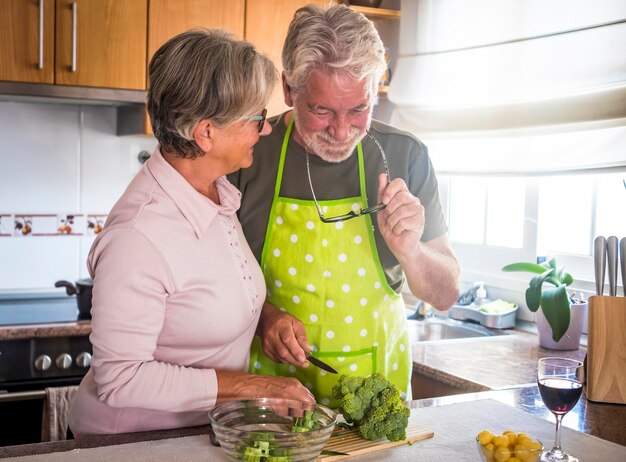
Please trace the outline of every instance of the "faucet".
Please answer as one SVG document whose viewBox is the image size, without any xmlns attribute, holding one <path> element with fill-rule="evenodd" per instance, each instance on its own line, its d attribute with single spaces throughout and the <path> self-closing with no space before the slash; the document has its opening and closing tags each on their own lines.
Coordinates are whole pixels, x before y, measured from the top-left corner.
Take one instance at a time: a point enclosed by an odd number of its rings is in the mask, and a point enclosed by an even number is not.
<svg viewBox="0 0 626 462">
<path fill-rule="evenodd" d="M 434 312 L 432 306 L 420 300 L 415 305 L 415 310 L 412 314 L 407 317 L 407 319 L 412 320 L 423 320 L 430 317 L 434 316 Z"/>
</svg>

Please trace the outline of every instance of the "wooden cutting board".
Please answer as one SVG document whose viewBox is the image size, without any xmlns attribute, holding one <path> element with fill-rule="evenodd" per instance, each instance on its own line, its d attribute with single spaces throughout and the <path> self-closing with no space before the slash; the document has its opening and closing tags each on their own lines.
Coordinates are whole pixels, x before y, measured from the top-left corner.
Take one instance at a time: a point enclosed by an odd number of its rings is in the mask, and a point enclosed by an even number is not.
<svg viewBox="0 0 626 462">
<path fill-rule="evenodd" d="M 407 437 L 404 441 L 391 442 L 386 440 L 380 441 L 372 441 L 363 439 L 359 434 L 357 430 L 351 430 L 340 428 L 335 428 L 324 449 L 347 453 L 347 455 L 320 456 L 315 460 L 318 462 L 330 462 L 345 459 L 354 456 L 372 452 L 410 443 L 434 437 L 434 432 L 427 428 L 418 425 L 417 423 L 409 421 L 407 429 Z"/>
</svg>

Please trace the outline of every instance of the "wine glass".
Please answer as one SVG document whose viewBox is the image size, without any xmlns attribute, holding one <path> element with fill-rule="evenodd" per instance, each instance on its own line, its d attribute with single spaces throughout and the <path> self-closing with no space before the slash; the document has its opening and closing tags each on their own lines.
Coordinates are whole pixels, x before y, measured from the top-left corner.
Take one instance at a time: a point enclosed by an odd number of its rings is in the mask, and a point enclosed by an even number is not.
<svg viewBox="0 0 626 462">
<path fill-rule="evenodd" d="M 563 416 L 575 406 L 582 394 L 582 383 L 583 363 L 573 359 L 554 357 L 539 358 L 537 376 L 538 387 L 543 401 L 546 406 L 556 417 L 556 430 L 554 447 L 549 451 L 543 453 L 540 460 L 544 462 L 578 462 L 578 459 L 563 452 L 561 448 L 561 423 Z"/>
</svg>

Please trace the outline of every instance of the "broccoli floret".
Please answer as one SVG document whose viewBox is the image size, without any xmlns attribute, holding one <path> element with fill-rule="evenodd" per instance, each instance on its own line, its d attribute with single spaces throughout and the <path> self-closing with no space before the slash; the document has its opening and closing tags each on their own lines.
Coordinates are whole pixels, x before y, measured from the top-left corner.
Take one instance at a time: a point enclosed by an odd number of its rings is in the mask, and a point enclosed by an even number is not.
<svg viewBox="0 0 626 462">
<path fill-rule="evenodd" d="M 371 440 L 386 438 L 392 441 L 398 441 L 406 438 L 406 429 L 410 412 L 404 405 L 399 390 L 380 373 L 375 373 L 365 378 L 361 377 L 342 375 L 338 383 L 333 389 L 333 397 L 340 401 L 340 410 L 347 422 L 353 423 L 357 426 L 362 437 Z"/>
</svg>

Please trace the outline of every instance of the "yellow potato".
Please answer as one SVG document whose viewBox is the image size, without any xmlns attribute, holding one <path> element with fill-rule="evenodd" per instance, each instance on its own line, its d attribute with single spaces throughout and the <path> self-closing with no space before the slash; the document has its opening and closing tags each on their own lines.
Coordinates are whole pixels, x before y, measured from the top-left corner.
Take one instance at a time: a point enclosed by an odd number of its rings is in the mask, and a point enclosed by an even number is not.
<svg viewBox="0 0 626 462">
<path fill-rule="evenodd" d="M 517 439 L 517 443 L 522 446 L 529 447 L 533 440 L 527 435 L 523 433 L 519 433 Z"/>
<path fill-rule="evenodd" d="M 506 433 L 506 435 L 509 441 L 509 447 L 514 447 L 516 444 L 518 439 L 516 434 L 512 432 L 508 433 Z"/>
<path fill-rule="evenodd" d="M 505 435 L 496 435 L 494 439 L 494 445 L 497 447 L 503 447 L 507 448 L 509 445 L 509 440 L 507 436 Z"/>
<path fill-rule="evenodd" d="M 531 438 L 528 434 L 521 432 L 517 433 L 511 430 L 505 430 L 501 434 L 497 435 L 486 429 L 477 434 L 477 440 L 481 446 L 481 450 L 485 458 L 489 462 L 537 462 L 540 455 L 541 444 L 537 441 Z"/>
<path fill-rule="evenodd" d="M 505 462 L 510 460 L 511 456 L 511 451 L 507 448 L 509 447 L 501 446 L 497 446 L 494 455 L 495 460 L 498 462 Z"/>
<path fill-rule="evenodd" d="M 493 442 L 494 436 L 494 434 L 488 430 L 483 430 L 478 434 L 477 438 L 480 444 L 484 446 L 488 444 Z"/>
</svg>

